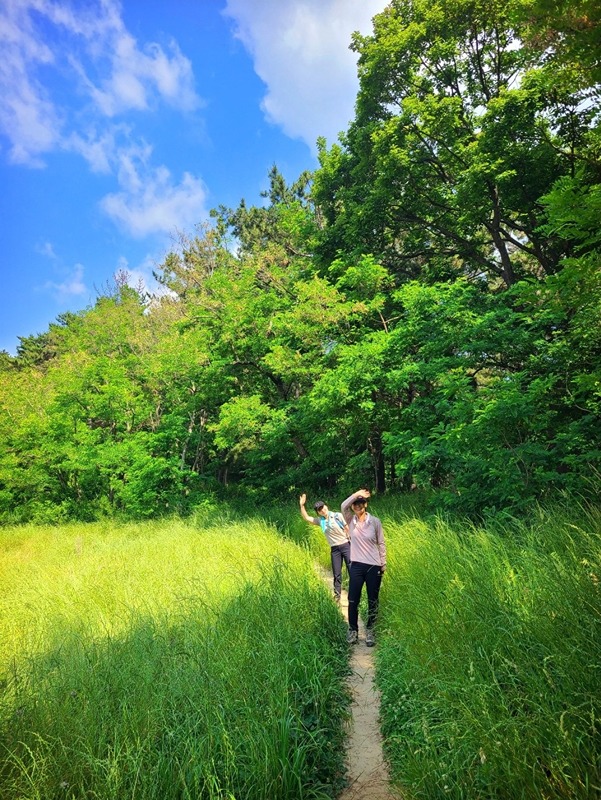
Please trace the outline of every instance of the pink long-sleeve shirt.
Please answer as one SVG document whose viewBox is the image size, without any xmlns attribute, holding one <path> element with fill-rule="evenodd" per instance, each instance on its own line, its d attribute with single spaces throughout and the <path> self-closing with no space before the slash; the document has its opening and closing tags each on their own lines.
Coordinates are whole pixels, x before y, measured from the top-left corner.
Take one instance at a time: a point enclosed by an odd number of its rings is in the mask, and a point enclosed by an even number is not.
<svg viewBox="0 0 601 800">
<path fill-rule="evenodd" d="M 351 544 L 351 562 L 356 562 L 377 565 L 386 568 L 386 547 L 382 525 L 379 518 L 367 513 L 363 521 L 359 521 L 350 508 L 357 496 L 356 492 L 342 503 L 341 508 L 343 515 L 349 526 L 349 532 Z"/>
</svg>

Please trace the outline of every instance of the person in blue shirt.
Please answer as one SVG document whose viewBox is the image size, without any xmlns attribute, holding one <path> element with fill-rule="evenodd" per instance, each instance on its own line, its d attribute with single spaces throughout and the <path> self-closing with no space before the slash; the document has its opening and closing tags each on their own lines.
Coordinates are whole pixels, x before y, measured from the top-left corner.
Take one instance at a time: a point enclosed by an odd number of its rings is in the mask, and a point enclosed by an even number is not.
<svg viewBox="0 0 601 800">
<path fill-rule="evenodd" d="M 330 546 L 333 577 L 333 586 L 336 603 L 340 603 L 342 583 L 342 563 L 346 564 L 347 574 L 350 574 L 350 544 L 347 524 L 342 514 L 338 512 L 331 512 L 325 502 L 321 500 L 315 502 L 314 507 L 317 517 L 310 516 L 305 509 L 306 499 L 306 494 L 302 494 L 299 499 L 300 505 L 300 513 L 305 521 L 320 526 Z"/>
</svg>

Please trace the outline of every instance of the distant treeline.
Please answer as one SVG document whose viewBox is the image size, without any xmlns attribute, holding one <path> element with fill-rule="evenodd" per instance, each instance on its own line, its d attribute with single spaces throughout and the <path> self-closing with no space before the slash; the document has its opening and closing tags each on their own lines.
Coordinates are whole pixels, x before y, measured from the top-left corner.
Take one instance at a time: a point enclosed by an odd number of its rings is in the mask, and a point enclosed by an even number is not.
<svg viewBox="0 0 601 800">
<path fill-rule="evenodd" d="M 140 518 L 186 511 L 227 489 L 258 499 L 305 490 L 341 493 L 365 483 L 378 492 L 432 487 L 444 508 L 468 514 L 521 507 L 560 492 L 588 493 L 598 487 L 601 467 L 601 62 L 601 8 L 594 2 L 397 0 L 374 19 L 374 35 L 354 37 L 360 80 L 355 117 L 336 145 L 319 141 L 320 168 L 288 185 L 275 165 L 261 204 L 215 209 L 212 220 L 183 238 L 156 272 L 165 294 L 151 298 L 129 287 L 124 274 L 86 312 L 62 314 L 45 334 L 21 338 L 17 356 L 0 356 L 0 521 L 88 519 L 112 512 Z"/>
</svg>

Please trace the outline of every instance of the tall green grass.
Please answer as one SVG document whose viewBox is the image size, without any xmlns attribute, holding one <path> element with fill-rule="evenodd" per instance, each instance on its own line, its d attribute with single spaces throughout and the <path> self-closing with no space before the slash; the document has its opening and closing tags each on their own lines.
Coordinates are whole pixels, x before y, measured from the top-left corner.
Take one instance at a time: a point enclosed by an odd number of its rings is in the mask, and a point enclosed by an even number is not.
<svg viewBox="0 0 601 800">
<path fill-rule="evenodd" d="M 344 680 L 348 666 L 343 622 L 314 571 L 311 556 L 261 522 L 198 529 L 174 522 L 111 528 L 102 524 L 47 529 L 31 528 L 2 530 L 0 645 L 0 796 L 5 800 L 53 800 L 82 798 L 156 800 L 238 800 L 334 797 L 343 783 L 343 722 L 348 704 Z"/>
<path fill-rule="evenodd" d="M 394 779 L 406 788 L 408 798 L 425 798 L 599 798 L 601 790 L 601 514 L 571 510 L 567 512 L 541 513 L 533 524 L 513 522 L 510 527 L 487 530 L 435 521 L 404 520 L 385 524 L 390 562 L 381 593 L 380 640 L 377 652 L 377 679 L 382 695 L 382 727 Z"/>
<path fill-rule="evenodd" d="M 261 509 L 261 516 L 267 524 L 273 525 L 281 536 L 296 543 L 309 554 L 316 563 L 325 571 L 329 571 L 331 567 L 330 547 L 320 527 L 306 522 L 300 515 L 298 501 L 272 504 Z M 340 506 L 337 502 L 332 502 L 331 510 L 338 511 Z M 313 509 L 309 506 L 307 510 L 310 515 L 315 515 Z M 345 569 L 342 574 L 346 578 Z"/>
</svg>

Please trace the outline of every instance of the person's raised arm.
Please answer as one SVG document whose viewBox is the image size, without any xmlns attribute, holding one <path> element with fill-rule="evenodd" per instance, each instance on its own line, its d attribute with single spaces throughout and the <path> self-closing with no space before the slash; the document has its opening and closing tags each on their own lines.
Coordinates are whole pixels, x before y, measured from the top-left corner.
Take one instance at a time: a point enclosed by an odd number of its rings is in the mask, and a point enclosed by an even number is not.
<svg viewBox="0 0 601 800">
<path fill-rule="evenodd" d="M 315 519 L 308 514 L 305 508 L 306 498 L 306 494 L 304 493 L 299 497 L 300 512 L 304 520 L 312 524 L 319 524 L 319 522 L 316 522 Z"/>
</svg>

